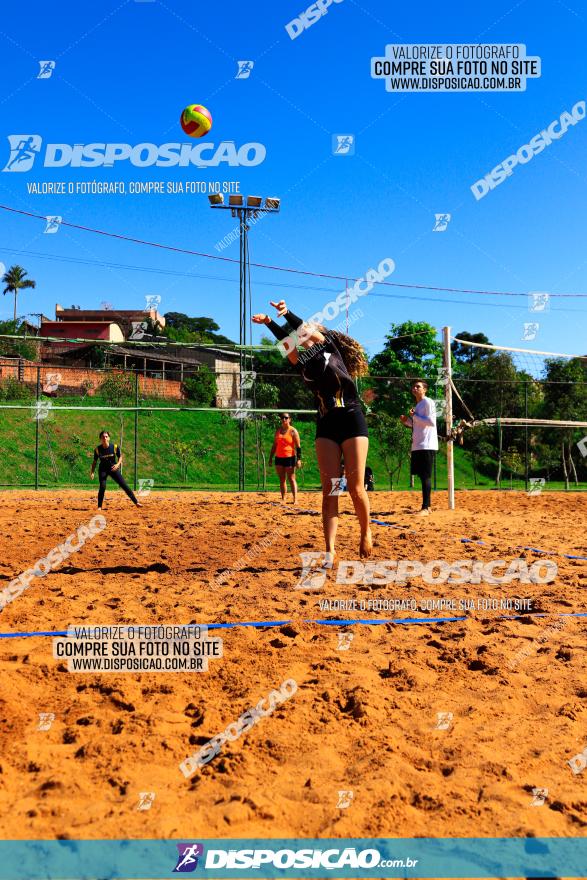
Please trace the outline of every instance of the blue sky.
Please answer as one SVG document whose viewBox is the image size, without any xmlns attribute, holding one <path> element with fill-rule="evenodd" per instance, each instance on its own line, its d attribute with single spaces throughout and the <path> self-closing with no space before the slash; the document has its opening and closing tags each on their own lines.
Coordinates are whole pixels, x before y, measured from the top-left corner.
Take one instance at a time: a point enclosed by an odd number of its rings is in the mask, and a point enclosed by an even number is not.
<svg viewBox="0 0 587 880">
<path fill-rule="evenodd" d="M 43 215 L 61 215 L 70 222 L 214 254 L 214 245 L 235 226 L 228 212 L 209 210 L 206 195 L 29 195 L 25 186 L 32 181 L 239 181 L 244 193 L 282 196 L 282 213 L 264 218 L 250 233 L 253 261 L 358 278 L 386 256 L 395 259 L 394 282 L 511 292 L 587 293 L 586 224 L 585 220 L 587 121 L 580 122 L 478 202 L 469 187 L 586 95 L 585 10 L 574 3 L 503 0 L 490 5 L 420 3 L 398 5 L 378 0 L 343 0 L 293 41 L 284 26 L 304 9 L 305 1 L 198 4 L 176 0 L 82 4 L 65 1 L 56 6 L 37 2 L 12 7 L 3 17 L 0 92 L 0 164 L 8 161 L 8 134 L 40 134 L 44 143 L 147 143 L 188 142 L 177 121 L 185 104 L 203 103 L 215 120 L 207 141 L 261 142 L 267 148 L 266 161 L 254 168 L 135 168 L 126 161 L 110 168 L 43 168 L 38 161 L 28 173 L 0 173 L 0 203 Z M 119 308 L 143 308 L 145 295 L 160 294 L 162 310 L 213 316 L 232 339 L 238 337 L 238 266 L 176 254 L 61 227 L 56 235 L 45 235 L 43 222 L 0 211 L 0 261 L 24 265 L 38 286 L 21 297 L 18 313 L 54 312 L 55 302 L 97 309 L 104 300 Z M 352 329 L 371 354 L 378 352 L 391 323 L 423 319 L 438 327 L 485 332 L 494 343 L 574 353 L 584 352 L 587 299 L 558 299 L 538 318 L 529 314 L 526 299 L 379 288 L 360 302 L 364 317 Z M 391 93 L 370 76 L 370 59 L 391 43 L 525 43 L 528 54 L 542 58 L 542 74 L 519 93 Z M 253 306 L 264 312 L 268 299 L 282 295 L 302 315 L 315 311 L 341 289 L 339 284 L 263 270 L 253 270 Z M 332 156 L 332 133 L 355 134 L 355 156 Z M 249 80 L 235 79 L 238 59 L 256 62 Z M 522 343 L 523 322 L 539 320 L 537 340 Z M 37 79 L 38 60 L 57 60 L 51 79 Z M 434 214 L 452 213 L 447 231 L 433 234 Z M 0 318 L 11 317 L 12 300 L 0 297 Z M 221 253 L 238 259 L 238 241 Z"/>
</svg>

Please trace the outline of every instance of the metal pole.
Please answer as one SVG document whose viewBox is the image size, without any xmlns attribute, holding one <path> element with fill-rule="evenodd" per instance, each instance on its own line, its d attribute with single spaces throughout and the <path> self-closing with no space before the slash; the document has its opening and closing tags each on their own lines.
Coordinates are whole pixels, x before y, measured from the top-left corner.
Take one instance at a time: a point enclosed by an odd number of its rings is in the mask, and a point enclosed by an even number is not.
<svg viewBox="0 0 587 880">
<path fill-rule="evenodd" d="M 135 371 L 135 403 L 134 426 L 134 490 L 136 491 L 138 487 L 138 437 L 139 415 L 138 407 L 139 405 L 139 378 L 138 371 Z"/>
<path fill-rule="evenodd" d="M 450 339 L 450 327 L 444 327 L 443 332 L 444 354 L 444 364 L 446 371 L 446 377 L 447 381 L 445 387 L 446 413 L 446 422 L 448 438 L 447 441 L 447 468 L 448 496 L 449 510 L 455 509 L 454 463 L 454 442 L 451 436 L 453 419 L 452 408 L 452 373 Z"/>
<path fill-rule="evenodd" d="M 246 345 L 246 313 L 247 291 L 247 225 L 246 210 L 242 209 L 239 211 L 240 227 L 240 299 L 239 304 L 240 310 L 239 341 L 241 347 L 239 351 L 239 367 L 240 371 L 239 382 L 240 387 L 238 399 L 243 400 L 243 374 L 246 369 L 246 354 L 244 346 Z M 239 422 L 239 491 L 244 491 L 245 487 L 245 422 L 243 410 Z"/>
<path fill-rule="evenodd" d="M 39 411 L 38 402 L 40 398 L 40 368 L 38 365 L 37 369 L 36 392 L 36 399 L 37 403 L 36 407 L 35 432 L 35 490 L 38 490 L 39 486 L 39 434 L 40 430 L 39 417 Z"/>
<path fill-rule="evenodd" d="M 529 467 L 528 450 L 528 426 L 526 422 L 525 433 L 525 488 L 526 492 L 528 491 L 529 481 Z M 525 398 L 525 418 L 528 419 L 528 386 L 526 380 L 524 384 Z"/>
</svg>

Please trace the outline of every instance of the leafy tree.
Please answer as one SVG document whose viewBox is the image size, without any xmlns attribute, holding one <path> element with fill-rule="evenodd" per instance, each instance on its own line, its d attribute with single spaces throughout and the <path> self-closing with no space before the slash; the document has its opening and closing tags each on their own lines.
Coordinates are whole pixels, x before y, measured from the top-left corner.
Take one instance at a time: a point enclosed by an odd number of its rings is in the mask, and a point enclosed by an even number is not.
<svg viewBox="0 0 587 880">
<path fill-rule="evenodd" d="M 255 384 L 254 392 L 255 396 L 255 402 L 257 407 L 263 409 L 270 409 L 277 408 L 280 395 L 280 389 L 275 385 L 271 383 L 261 381 Z"/>
<path fill-rule="evenodd" d="M 171 450 L 172 458 L 177 458 L 180 463 L 180 471 L 183 482 L 187 483 L 188 471 L 189 465 L 195 460 L 203 457 L 213 450 L 211 447 L 205 447 L 203 443 L 197 439 L 188 441 L 176 434 L 172 438 L 171 442 L 172 446 Z"/>
<path fill-rule="evenodd" d="M 485 349 L 464 345 L 454 340 L 451 345 L 451 349 L 454 360 L 458 364 L 470 364 L 479 359 L 489 356 L 491 352 Z M 480 332 L 471 334 L 465 330 L 456 334 L 459 339 L 466 341 L 488 345 L 490 341 L 486 335 Z"/>
<path fill-rule="evenodd" d="M 383 411 L 394 416 L 407 411 L 413 404 L 408 382 L 419 377 L 435 382 L 439 378 L 443 357 L 443 346 L 437 339 L 436 329 L 427 323 L 407 321 L 401 324 L 392 324 L 384 346 L 383 350 L 371 359 L 369 367 L 370 375 L 363 383 L 365 389 L 374 393 L 372 408 L 374 412 Z"/>
<path fill-rule="evenodd" d="M 0 400 L 12 401 L 19 400 L 31 400 L 34 396 L 32 391 L 24 382 L 20 382 L 15 378 L 10 376 L 5 379 L 0 381 Z"/>
<path fill-rule="evenodd" d="M 183 387 L 184 392 L 187 398 L 196 404 L 204 406 L 213 406 L 217 395 L 217 381 L 215 373 L 207 366 L 203 364 L 193 376 L 184 380 Z"/>
<path fill-rule="evenodd" d="M 24 339 L 5 339 L 0 337 L 0 356 L 5 357 L 20 357 L 26 360 L 35 360 L 37 356 L 37 352 L 35 343 L 24 338 L 24 330 L 22 322 L 13 320 L 0 322 L 0 335 L 22 335 Z"/>
<path fill-rule="evenodd" d="M 411 444 L 411 432 L 402 425 L 399 419 L 384 412 L 378 412 L 369 416 L 370 429 L 379 441 L 380 449 L 384 464 L 389 478 L 390 490 L 393 490 L 394 482 L 398 482 L 402 468 L 409 455 Z"/>
<path fill-rule="evenodd" d="M 135 391 L 133 377 L 125 373 L 117 373 L 113 372 L 101 383 L 98 389 L 98 394 L 114 406 L 118 407 L 134 399 Z"/>
<path fill-rule="evenodd" d="M 34 280 L 27 278 L 27 271 L 20 266 L 14 265 L 7 270 L 2 278 L 2 282 L 6 285 L 2 294 L 14 293 L 14 311 L 13 320 L 17 322 L 17 304 L 18 292 L 21 290 L 35 288 L 37 283 Z"/>
<path fill-rule="evenodd" d="M 229 338 L 216 332 L 221 328 L 211 317 L 190 317 L 183 313 L 169 312 L 164 315 L 166 323 L 161 332 L 172 340 L 180 342 L 204 343 L 235 344 Z"/>
</svg>

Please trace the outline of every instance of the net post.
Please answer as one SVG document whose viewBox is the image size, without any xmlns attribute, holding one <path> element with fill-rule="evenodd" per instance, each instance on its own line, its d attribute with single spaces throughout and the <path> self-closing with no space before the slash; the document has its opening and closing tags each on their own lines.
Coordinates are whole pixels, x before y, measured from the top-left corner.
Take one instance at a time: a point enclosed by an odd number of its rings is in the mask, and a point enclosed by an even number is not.
<svg viewBox="0 0 587 880">
<path fill-rule="evenodd" d="M 138 373 L 135 369 L 135 402 L 134 425 L 134 463 L 133 484 L 134 491 L 137 491 L 138 483 L 138 437 L 139 415 L 138 409 L 139 405 L 139 378 Z"/>
<path fill-rule="evenodd" d="M 39 434 L 40 430 L 39 417 L 39 408 L 38 404 L 40 399 L 41 382 L 40 375 L 41 370 L 40 366 L 37 366 L 36 373 L 36 388 L 35 437 L 35 490 L 39 490 Z"/>
<path fill-rule="evenodd" d="M 452 409 L 452 377 L 451 354 L 450 340 L 451 336 L 451 328 L 447 326 L 443 328 L 444 363 L 446 380 L 445 389 L 445 393 L 446 411 L 445 418 L 448 436 L 447 441 L 447 475 L 448 503 L 450 511 L 455 509 L 454 478 L 454 443 L 451 435 L 453 418 Z"/>
</svg>

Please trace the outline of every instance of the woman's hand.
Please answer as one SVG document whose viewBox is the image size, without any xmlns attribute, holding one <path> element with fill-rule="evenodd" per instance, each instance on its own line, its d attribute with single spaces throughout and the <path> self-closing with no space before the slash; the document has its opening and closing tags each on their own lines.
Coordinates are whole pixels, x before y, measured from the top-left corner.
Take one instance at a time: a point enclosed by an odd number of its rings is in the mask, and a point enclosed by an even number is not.
<svg viewBox="0 0 587 880">
<path fill-rule="evenodd" d="M 260 324 L 268 324 L 269 320 L 270 320 L 268 316 L 262 313 L 259 313 L 252 316 L 253 323 Z"/>
<path fill-rule="evenodd" d="M 281 300 L 277 302 L 270 301 L 270 305 L 274 307 L 277 311 L 277 318 L 281 318 L 288 310 L 285 300 Z"/>
<path fill-rule="evenodd" d="M 116 471 L 120 469 L 122 462 L 120 459 L 116 464 L 113 465 L 111 469 L 112 471 Z"/>
<path fill-rule="evenodd" d="M 94 471 L 91 471 L 90 474 L 90 478 L 93 479 L 94 479 Z"/>
<path fill-rule="evenodd" d="M 403 414 L 399 417 L 402 424 L 407 425 L 409 425 L 410 421 L 408 417 L 404 414 Z"/>
</svg>

